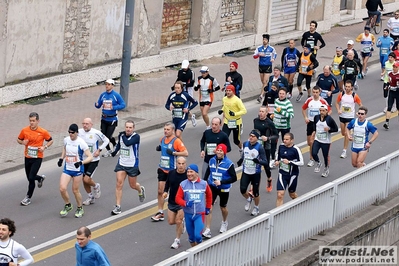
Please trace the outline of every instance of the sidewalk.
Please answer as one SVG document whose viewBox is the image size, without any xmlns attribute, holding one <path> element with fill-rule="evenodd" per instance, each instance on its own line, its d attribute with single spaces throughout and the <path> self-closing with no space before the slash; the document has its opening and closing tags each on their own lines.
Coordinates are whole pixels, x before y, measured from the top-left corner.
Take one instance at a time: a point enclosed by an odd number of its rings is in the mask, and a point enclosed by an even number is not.
<svg viewBox="0 0 399 266">
<path fill-rule="evenodd" d="M 61 97 L 54 97 L 41 100 L 7 106 L 0 108 L 0 123 L 3 127 L 1 135 L 0 150 L 0 175 L 9 172 L 22 168 L 24 163 L 23 151 L 24 147 L 18 144 L 16 140 L 21 129 L 29 124 L 28 116 L 30 112 L 37 112 L 40 117 L 40 126 L 48 130 L 54 139 L 54 144 L 46 151 L 44 161 L 60 156 L 62 150 L 63 138 L 68 135 L 68 126 L 74 122 L 80 126 L 83 119 L 87 117 L 93 118 L 94 128 L 100 129 L 100 120 L 101 110 L 94 108 L 94 103 L 105 89 L 105 86 L 96 86 L 72 92 L 63 93 Z M 176 79 L 177 69 L 166 69 L 158 72 L 140 75 L 138 81 L 130 84 L 129 99 L 129 105 L 127 109 L 119 113 L 119 125 L 116 132 L 123 130 L 123 122 L 130 118 L 135 121 L 137 132 L 143 132 L 162 127 L 164 123 L 171 120 L 171 114 L 164 107 L 167 97 L 171 92 L 170 88 Z M 196 63 L 192 63 L 191 67 L 198 76 L 201 65 L 207 65 L 210 70 L 210 75 L 216 78 L 220 84 L 224 84 L 225 73 L 229 70 L 229 62 L 234 61 L 239 63 L 238 71 L 244 77 L 244 83 L 241 98 L 245 101 L 255 100 L 260 92 L 261 84 L 258 71 L 258 61 L 252 58 L 252 51 L 248 51 L 229 56 L 208 59 Z M 322 66 L 331 64 L 337 45 L 346 48 L 346 44 L 349 39 L 353 40 L 363 31 L 364 23 L 360 23 L 348 26 L 333 28 L 331 32 L 323 35 L 326 45 L 318 54 L 317 58 L 320 64 L 317 73 L 322 73 Z M 221 100 L 224 95 L 222 92 L 217 92 L 211 110 L 216 110 L 220 108 Z M 276 64 L 280 64 L 281 52 L 288 45 L 274 45 L 278 53 Z M 369 61 L 369 65 L 378 63 L 378 48 Z M 199 108 L 195 108 L 195 115 L 201 120 Z M 300 39 L 297 43 L 297 47 L 301 52 Z M 355 43 L 355 49 L 359 50 L 360 45 Z M 294 97 L 297 93 L 296 86 L 294 86 Z M 205 130 L 197 125 L 198 130 Z M 119 91 L 118 84 L 114 90 Z M 273 35 L 270 42 L 273 43 Z"/>
</svg>

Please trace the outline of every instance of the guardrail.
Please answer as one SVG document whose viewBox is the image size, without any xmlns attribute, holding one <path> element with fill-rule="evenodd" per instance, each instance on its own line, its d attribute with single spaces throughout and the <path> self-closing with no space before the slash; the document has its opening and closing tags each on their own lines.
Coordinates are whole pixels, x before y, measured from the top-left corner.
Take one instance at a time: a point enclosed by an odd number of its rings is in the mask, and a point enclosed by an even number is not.
<svg viewBox="0 0 399 266">
<path fill-rule="evenodd" d="M 155 266 L 168 266 L 227 265 L 259 265 L 269 262 L 272 258 L 297 245 L 316 234 L 332 227 L 346 218 L 376 202 L 380 201 L 399 189 L 399 150 L 379 159 L 338 179 L 301 196 L 296 199 L 233 228 L 222 234 L 159 263 Z"/>
</svg>

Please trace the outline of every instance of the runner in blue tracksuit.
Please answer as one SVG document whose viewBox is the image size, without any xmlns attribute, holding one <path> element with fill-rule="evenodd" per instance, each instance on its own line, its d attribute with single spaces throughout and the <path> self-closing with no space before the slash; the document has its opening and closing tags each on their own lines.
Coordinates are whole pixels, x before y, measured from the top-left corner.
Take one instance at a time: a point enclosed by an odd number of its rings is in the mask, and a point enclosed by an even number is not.
<svg viewBox="0 0 399 266">
<path fill-rule="evenodd" d="M 226 156 L 228 149 L 225 144 L 221 143 L 215 148 L 216 155 L 209 160 L 209 164 L 207 169 L 205 173 L 205 179 L 210 187 L 212 191 L 212 205 L 213 206 L 217 197 L 218 195 L 220 199 L 219 205 L 222 213 L 222 218 L 221 227 L 219 231 L 220 233 L 224 233 L 227 229 L 228 224 L 227 220 L 228 212 L 227 205 L 229 196 L 229 192 L 231 188 L 233 183 L 237 181 L 237 177 L 234 165 L 232 161 Z M 206 230 L 201 234 L 205 237 L 210 238 L 211 234 L 210 228 L 212 217 L 212 213 L 213 207 L 212 207 L 211 212 L 206 219 Z"/>
<path fill-rule="evenodd" d="M 107 256 L 101 246 L 97 243 L 91 240 L 91 230 L 86 227 L 82 227 L 77 230 L 76 236 L 77 242 L 75 243 L 76 257 L 76 266 L 110 266 L 111 264 Z"/>
<path fill-rule="evenodd" d="M 95 106 L 97 109 L 102 108 L 101 128 L 101 132 L 108 138 L 115 148 L 116 143 L 116 139 L 112 136 L 118 124 L 118 119 L 117 114 L 118 110 L 125 109 L 126 105 L 123 99 L 120 94 L 113 90 L 115 81 L 111 79 L 107 79 L 105 83 L 106 87 L 106 91 L 101 94 L 97 102 L 95 102 Z M 107 157 L 111 156 L 111 149 L 109 145 L 106 146 L 107 152 L 102 157 Z"/>
<path fill-rule="evenodd" d="M 276 166 L 279 166 L 279 175 L 277 183 L 277 199 L 276 203 L 277 207 L 283 204 L 283 202 L 285 191 L 287 188 L 291 198 L 294 199 L 298 197 L 296 192 L 297 182 L 299 174 L 299 166 L 302 166 L 304 163 L 303 157 L 300 149 L 294 143 L 294 135 L 291 133 L 286 133 L 284 136 L 283 142 L 280 146 L 278 152 L 278 157 L 275 163 Z"/>
<path fill-rule="evenodd" d="M 183 92 L 183 84 L 181 81 L 177 81 L 174 86 L 175 90 L 169 96 L 166 102 L 165 107 L 167 110 L 172 111 L 173 121 L 176 131 L 175 130 L 176 137 L 182 139 L 182 133 L 187 123 L 188 117 L 189 112 L 198 105 L 198 102 L 190 96 L 187 92 Z"/>
<path fill-rule="evenodd" d="M 192 247 L 202 242 L 201 232 L 204 226 L 203 219 L 204 221 L 204 215 L 209 215 L 212 202 L 212 192 L 207 182 L 199 178 L 198 169 L 198 165 L 192 164 L 187 167 L 187 179 L 182 182 L 181 183 L 175 198 L 177 204 L 183 207 L 184 214 L 189 241 Z"/>
<path fill-rule="evenodd" d="M 385 63 L 388 59 L 388 56 L 394 44 L 394 40 L 393 38 L 389 36 L 389 29 L 384 29 L 383 31 L 383 35 L 378 38 L 376 45 L 380 49 L 379 56 L 380 54 L 381 72 L 381 79 L 382 81 L 384 77 Z"/>
</svg>

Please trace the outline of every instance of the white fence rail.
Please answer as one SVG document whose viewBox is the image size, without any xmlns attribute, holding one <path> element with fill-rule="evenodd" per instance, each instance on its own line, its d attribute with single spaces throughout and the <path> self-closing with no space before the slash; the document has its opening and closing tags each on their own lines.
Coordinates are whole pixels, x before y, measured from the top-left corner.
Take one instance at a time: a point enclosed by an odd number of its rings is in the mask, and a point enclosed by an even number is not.
<svg viewBox="0 0 399 266">
<path fill-rule="evenodd" d="M 399 189 L 399 150 L 369 164 L 338 179 L 301 196 L 296 199 L 229 230 L 225 233 L 217 236 L 195 247 L 191 248 L 155 265 L 158 266 L 192 266 L 205 265 L 209 266 L 240 265 L 259 265 L 269 262 L 272 258 L 297 245 L 312 236 L 324 230 L 332 227 L 337 223 L 372 204 L 385 198 Z"/>
</svg>

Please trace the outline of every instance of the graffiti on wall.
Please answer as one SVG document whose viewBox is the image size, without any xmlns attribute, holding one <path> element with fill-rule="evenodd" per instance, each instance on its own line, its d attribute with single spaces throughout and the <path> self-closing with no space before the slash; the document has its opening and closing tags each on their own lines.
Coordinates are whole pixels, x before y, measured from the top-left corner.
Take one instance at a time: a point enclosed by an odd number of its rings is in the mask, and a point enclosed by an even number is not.
<svg viewBox="0 0 399 266">
<path fill-rule="evenodd" d="M 241 14 L 243 14 L 244 10 L 244 1 L 242 0 L 224 0 L 222 1 L 221 10 L 221 18 L 225 18 L 235 16 Z"/>
<path fill-rule="evenodd" d="M 163 16 L 164 22 L 163 20 L 164 26 L 171 26 L 175 25 L 178 22 L 180 18 L 181 6 L 177 4 L 174 4 L 164 3 L 163 8 Z"/>
</svg>

